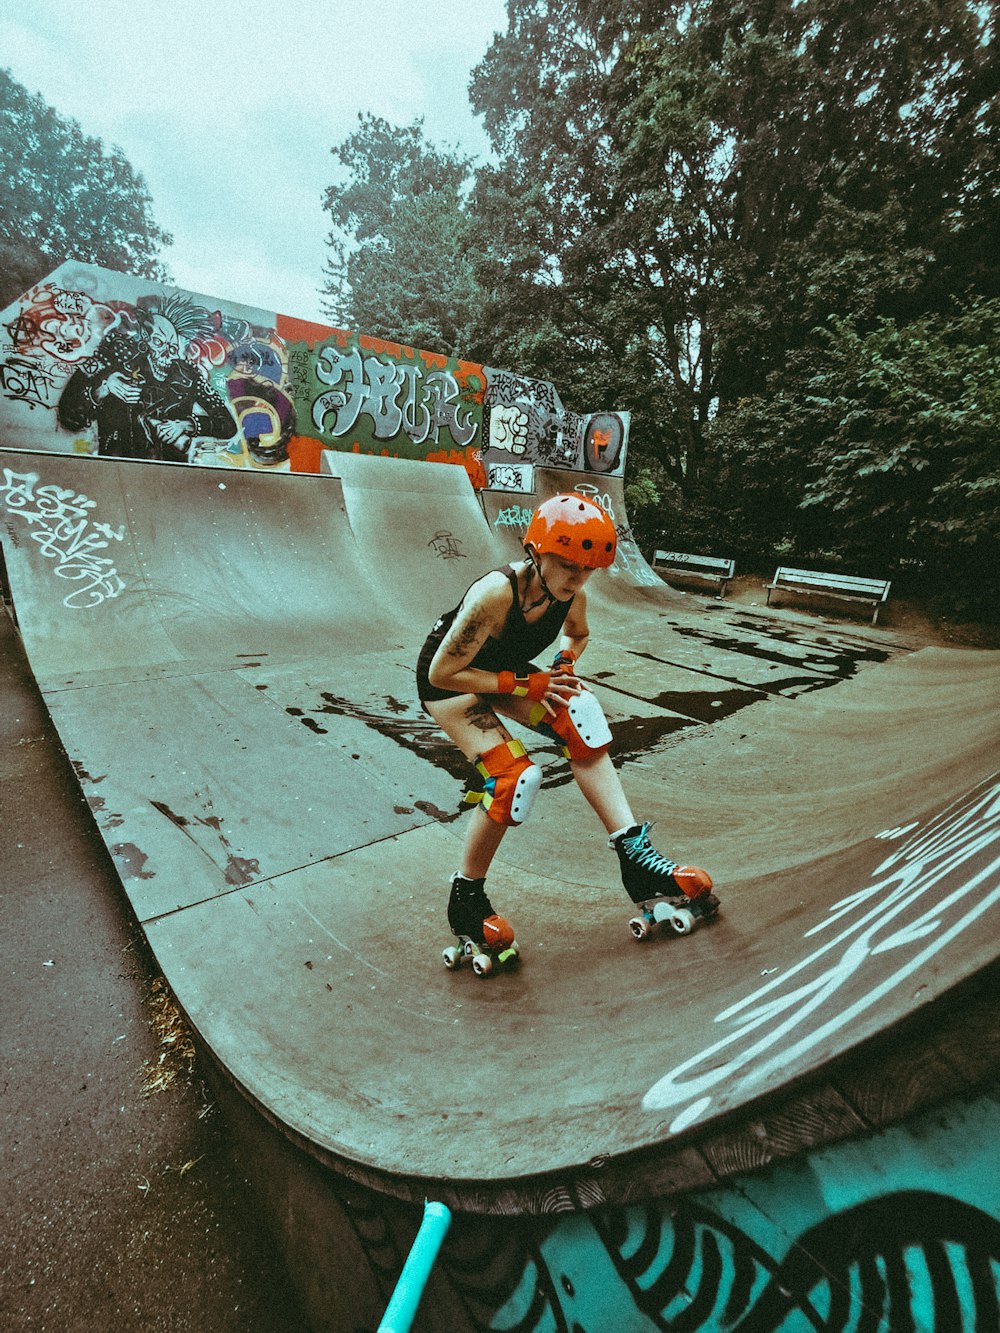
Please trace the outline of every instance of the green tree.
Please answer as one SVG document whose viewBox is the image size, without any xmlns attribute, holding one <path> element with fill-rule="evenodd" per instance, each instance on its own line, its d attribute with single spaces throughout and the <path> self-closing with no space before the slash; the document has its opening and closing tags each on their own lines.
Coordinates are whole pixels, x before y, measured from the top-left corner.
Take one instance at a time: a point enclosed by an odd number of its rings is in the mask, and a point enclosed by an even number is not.
<svg viewBox="0 0 1000 1333">
<path fill-rule="evenodd" d="M 867 321 L 916 316 L 958 290 L 992 294 L 998 287 L 995 228 L 997 69 L 991 11 L 970 0 L 920 0 L 906 7 L 884 0 L 656 0 L 508 0 L 508 32 L 498 35 L 472 78 L 471 103 L 483 116 L 499 161 L 479 174 L 476 202 L 483 254 L 479 273 L 489 297 L 483 311 L 507 361 L 556 380 L 571 407 L 606 397 L 633 410 L 632 449 L 650 454 L 691 500 L 711 500 L 720 466 L 712 420 L 763 385 L 830 315 Z"/>
<path fill-rule="evenodd" d="M 144 181 L 116 147 L 107 152 L 100 141 L 86 136 L 77 121 L 60 116 L 40 95 L 32 95 L 6 71 L 0 68 L 0 307 L 4 306 L 62 261 L 73 258 L 159 280 L 170 277 L 157 256 L 173 239 L 153 222 L 151 197 Z"/>
<path fill-rule="evenodd" d="M 335 323 L 444 354 L 475 355 L 470 333 L 481 298 L 469 251 L 475 235 L 466 200 L 472 165 L 469 159 L 426 142 L 420 120 L 406 128 L 394 127 L 379 117 L 359 115 L 359 129 L 331 151 L 344 170 L 344 179 L 325 190 L 324 207 L 332 219 L 324 308 Z"/>
<path fill-rule="evenodd" d="M 996 442 L 1000 434 L 1000 383 L 995 372 L 1000 350 L 1000 297 L 920 317 L 902 326 L 885 317 L 864 333 L 850 320 L 832 319 L 824 337 L 794 356 L 780 391 L 744 401 L 719 425 L 728 435 L 731 536 L 750 549 L 838 563 L 847 572 L 919 579 L 921 588 L 936 592 L 951 609 L 995 620 L 1000 606 L 1000 469 Z"/>
</svg>

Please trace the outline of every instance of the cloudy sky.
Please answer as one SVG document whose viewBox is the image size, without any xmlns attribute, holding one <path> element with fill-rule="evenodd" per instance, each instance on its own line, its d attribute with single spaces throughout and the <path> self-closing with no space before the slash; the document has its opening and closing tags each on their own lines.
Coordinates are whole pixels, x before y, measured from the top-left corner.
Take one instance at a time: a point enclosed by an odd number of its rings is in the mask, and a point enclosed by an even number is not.
<svg viewBox="0 0 1000 1333">
<path fill-rule="evenodd" d="M 470 74 L 505 21 L 506 0 L 286 0 L 265 7 L 214 0 L 4 0 L 0 7 L 0 61 L 19 82 L 107 146 L 117 144 L 150 187 L 155 220 L 175 238 L 163 255 L 178 287 L 308 319 L 323 320 L 319 299 L 329 222 L 321 201 L 336 167 L 329 150 L 356 129 L 358 113 L 374 113 L 399 126 L 422 116 L 427 139 L 484 160 L 489 148 L 480 121 L 471 114 L 467 93 Z"/>
</svg>

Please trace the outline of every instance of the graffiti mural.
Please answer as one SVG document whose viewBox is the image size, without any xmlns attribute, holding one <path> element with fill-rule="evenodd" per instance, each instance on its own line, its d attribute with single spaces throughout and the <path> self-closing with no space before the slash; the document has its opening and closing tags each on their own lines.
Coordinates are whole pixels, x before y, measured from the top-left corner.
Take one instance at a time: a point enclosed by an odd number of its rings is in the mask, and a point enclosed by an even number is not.
<svg viewBox="0 0 1000 1333">
<path fill-rule="evenodd" d="M 554 1325 L 528 1313 L 554 1304 L 566 1328 L 676 1329 L 773 1333 L 809 1328 L 835 1330 L 972 1330 L 997 1326 L 1000 1223 L 984 1210 L 930 1190 L 914 1189 L 877 1196 L 820 1219 L 802 1231 L 782 1253 L 774 1254 L 747 1228 L 728 1222 L 717 1198 L 677 1200 L 669 1209 L 656 1202 L 626 1210 L 605 1210 L 558 1225 L 526 1265 L 529 1276 L 489 1327 L 539 1330 Z"/>
<path fill-rule="evenodd" d="M 164 300 L 143 298 L 130 312 L 120 311 L 92 353 L 73 369 L 62 390 L 57 407 L 58 425 L 73 433 L 94 429 L 98 454 L 137 459 L 189 461 L 196 441 L 227 442 L 236 432 L 237 423 L 224 397 L 188 350 L 197 347 L 199 337 L 212 335 L 212 316 L 207 310 L 176 294 Z"/>
<path fill-rule="evenodd" d="M 553 384 L 352 332 L 201 297 L 88 265 L 67 262 L 7 309 L 0 320 L 0 415 L 8 441 L 18 447 L 211 466 L 318 472 L 322 452 L 328 449 L 463 465 L 478 489 L 490 485 L 490 472 L 525 479 L 535 462 L 619 476 L 624 468 L 628 413 L 581 414 L 565 411 Z"/>
<path fill-rule="evenodd" d="M 52 574 L 80 585 L 62 600 L 69 609 L 89 609 L 119 595 L 125 586 L 111 559 L 101 553 L 108 550 L 113 542 L 125 540 L 125 527 L 116 529 L 94 519 L 95 502 L 84 495 L 55 485 L 39 485 L 37 473 L 18 474 L 5 466 L 0 475 L 0 501 L 9 513 L 24 520 L 31 540 L 38 543 L 43 556 L 53 561 Z"/>
<path fill-rule="evenodd" d="M 796 1162 L 760 1173 L 744 1172 L 708 1190 L 623 1205 L 522 1217 L 456 1213 L 437 1262 L 415 1328 L 478 1333 L 496 1330 L 523 1333 L 683 1330 L 687 1333 L 796 1333 L 813 1328 L 831 1333 L 968 1333 L 1000 1327 L 1000 1191 L 992 1147 L 1000 1130 L 1000 1109 L 994 1097 L 946 1102 L 915 1120 L 870 1136 L 815 1149 Z M 345 1325 L 386 1306 L 416 1227 L 407 1205 L 358 1183 L 346 1184 L 330 1173 L 327 1234 L 338 1237 L 332 1251 L 352 1254 L 350 1269 L 327 1270 L 326 1286 L 315 1277 L 326 1266 L 318 1255 L 307 1293 L 318 1327 L 334 1308 Z"/>
</svg>

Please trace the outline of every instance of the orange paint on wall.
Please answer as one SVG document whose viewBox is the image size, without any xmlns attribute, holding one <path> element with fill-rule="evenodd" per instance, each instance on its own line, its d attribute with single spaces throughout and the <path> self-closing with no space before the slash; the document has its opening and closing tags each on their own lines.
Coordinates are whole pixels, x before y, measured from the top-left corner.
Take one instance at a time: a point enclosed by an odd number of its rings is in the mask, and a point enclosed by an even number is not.
<svg viewBox="0 0 1000 1333">
<path fill-rule="evenodd" d="M 303 342 L 312 347 L 321 342 L 327 341 L 337 332 L 332 327 L 285 315 L 276 314 L 276 332 L 286 342 Z"/>
<path fill-rule="evenodd" d="M 474 489 L 479 490 L 484 488 L 487 483 L 487 476 L 477 448 L 470 447 L 463 450 L 441 450 L 429 453 L 426 458 L 428 462 L 463 466 L 467 472 Z"/>
<path fill-rule="evenodd" d="M 296 435 L 290 438 L 287 445 L 291 471 L 299 473 L 319 473 L 321 469 L 321 459 L 324 447 L 321 441 L 313 438 Z"/>
</svg>

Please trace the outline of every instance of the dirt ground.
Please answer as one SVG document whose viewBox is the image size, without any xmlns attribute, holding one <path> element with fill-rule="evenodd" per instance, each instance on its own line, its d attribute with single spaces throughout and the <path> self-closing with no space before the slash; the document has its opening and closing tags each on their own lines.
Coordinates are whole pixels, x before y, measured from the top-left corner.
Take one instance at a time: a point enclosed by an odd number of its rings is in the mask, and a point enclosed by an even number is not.
<svg viewBox="0 0 1000 1333">
<path fill-rule="evenodd" d="M 876 628 L 903 634 L 929 646 L 1000 648 L 1000 623 L 956 622 L 934 612 L 928 604 L 917 599 L 895 598 L 892 594 L 880 613 Z M 768 610 L 814 616 L 862 625 L 870 624 L 870 617 L 864 606 L 821 602 L 818 598 L 788 596 L 776 598 Z M 730 604 L 765 607 L 767 580 L 763 575 L 738 576 L 729 584 L 725 601 Z M 693 585 L 687 585 L 687 590 L 693 593 L 697 591 Z"/>
</svg>

